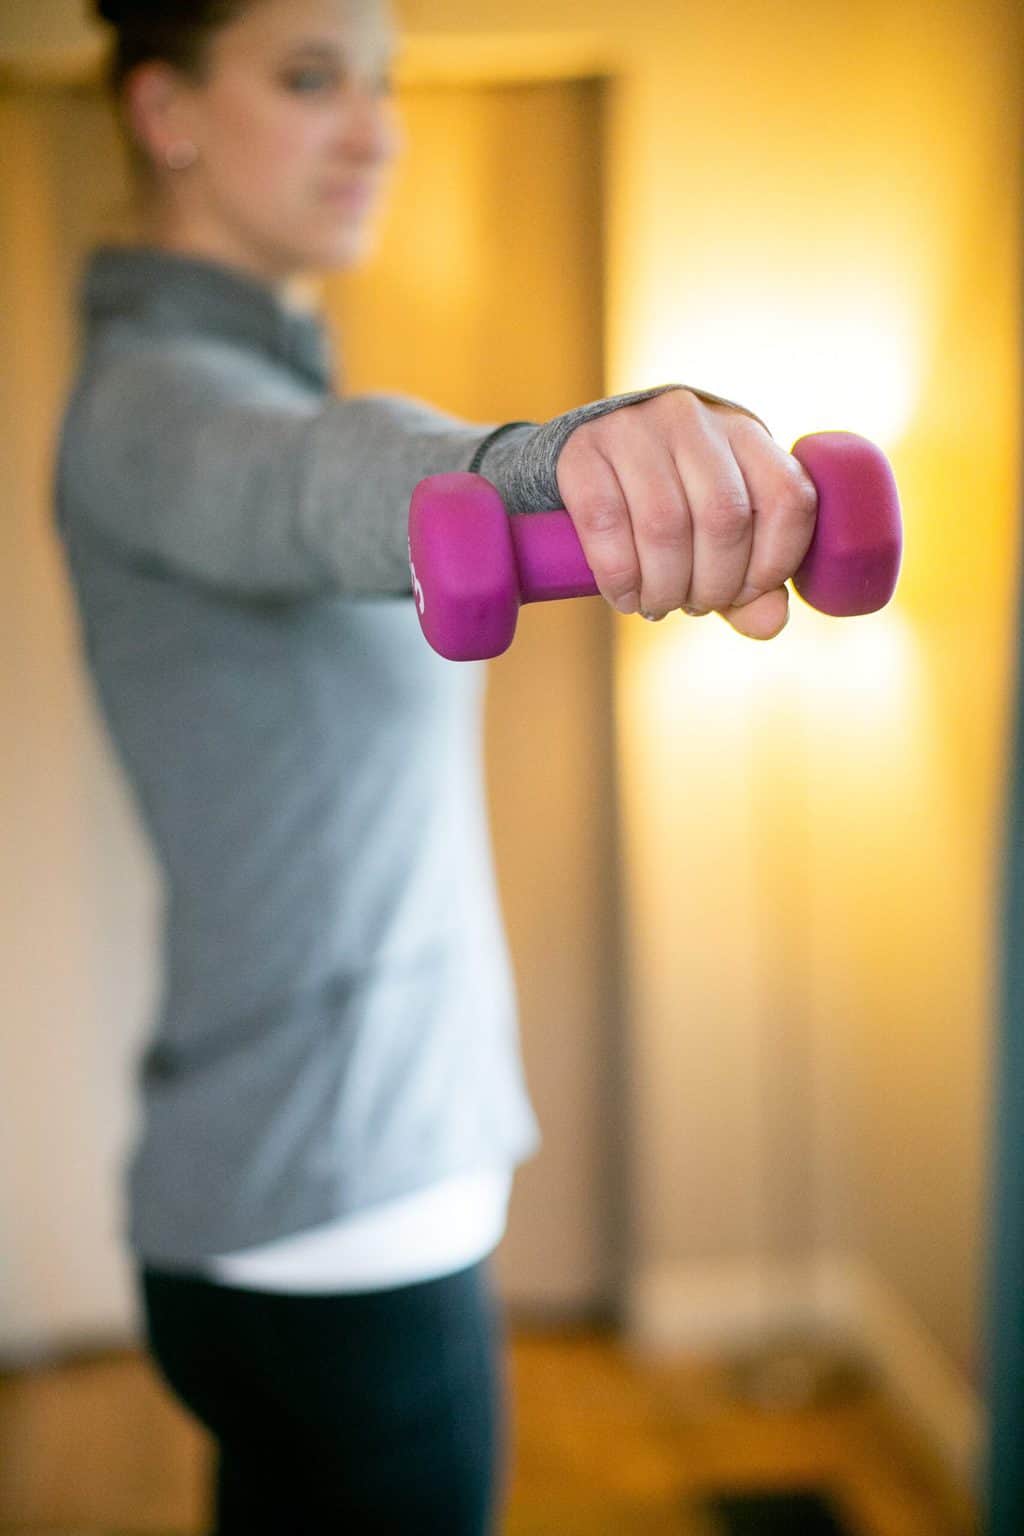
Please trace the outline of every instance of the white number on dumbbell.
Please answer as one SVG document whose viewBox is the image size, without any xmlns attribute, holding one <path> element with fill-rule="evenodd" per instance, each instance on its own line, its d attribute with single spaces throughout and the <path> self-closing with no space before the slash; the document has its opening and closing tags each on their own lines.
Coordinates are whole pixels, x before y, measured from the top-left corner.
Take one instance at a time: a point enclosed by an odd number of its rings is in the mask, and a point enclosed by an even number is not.
<svg viewBox="0 0 1024 1536">
<path fill-rule="evenodd" d="M 412 557 L 411 544 L 409 540 L 409 561 L 414 593 L 418 606 L 421 617 L 425 611 L 425 599 L 422 587 L 418 579 Z"/>
</svg>

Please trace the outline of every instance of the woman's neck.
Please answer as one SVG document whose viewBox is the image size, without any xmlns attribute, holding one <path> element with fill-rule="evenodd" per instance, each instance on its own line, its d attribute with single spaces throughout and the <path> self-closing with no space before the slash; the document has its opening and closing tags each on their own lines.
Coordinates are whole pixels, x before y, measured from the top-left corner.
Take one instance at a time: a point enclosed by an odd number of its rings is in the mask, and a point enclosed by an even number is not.
<svg viewBox="0 0 1024 1536">
<path fill-rule="evenodd" d="M 319 306 L 319 283 L 315 275 L 299 268 L 278 264 L 230 236 L 227 232 L 168 216 L 157 208 L 150 208 L 138 220 L 137 243 L 217 263 L 242 273 L 270 288 L 280 302 L 290 309 L 302 312 L 314 312 Z"/>
</svg>

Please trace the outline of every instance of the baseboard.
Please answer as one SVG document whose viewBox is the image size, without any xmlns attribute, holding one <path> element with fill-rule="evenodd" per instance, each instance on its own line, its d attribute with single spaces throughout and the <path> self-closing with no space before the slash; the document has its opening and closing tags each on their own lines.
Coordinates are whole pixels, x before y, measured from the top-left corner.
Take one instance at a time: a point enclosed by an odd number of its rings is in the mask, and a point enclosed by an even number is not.
<svg viewBox="0 0 1024 1536">
<path fill-rule="evenodd" d="M 843 1326 L 881 1376 L 892 1399 L 922 1431 L 966 1495 L 977 1500 L 982 1489 L 987 1435 L 987 1416 L 983 1400 L 919 1317 L 878 1271 L 867 1265 L 833 1259 L 821 1265 L 819 1315 L 824 1325 Z"/>
<path fill-rule="evenodd" d="M 914 1312 L 876 1271 L 854 1260 L 831 1255 L 801 1267 L 746 1264 L 653 1266 L 638 1275 L 629 1290 L 625 1312 L 627 1337 L 640 1352 L 689 1354 L 696 1357 L 735 1354 L 779 1333 L 791 1333 L 847 1350 L 875 1372 L 894 1403 L 929 1443 L 964 1495 L 976 1500 L 981 1484 L 986 1419 L 982 1400 Z"/>
<path fill-rule="evenodd" d="M 0 1348 L 0 1376 L 60 1367 L 116 1357 L 143 1349 L 144 1343 L 141 1334 L 127 1323 L 124 1327 L 100 1330 L 70 1329 L 43 1337 L 6 1341 Z"/>
</svg>

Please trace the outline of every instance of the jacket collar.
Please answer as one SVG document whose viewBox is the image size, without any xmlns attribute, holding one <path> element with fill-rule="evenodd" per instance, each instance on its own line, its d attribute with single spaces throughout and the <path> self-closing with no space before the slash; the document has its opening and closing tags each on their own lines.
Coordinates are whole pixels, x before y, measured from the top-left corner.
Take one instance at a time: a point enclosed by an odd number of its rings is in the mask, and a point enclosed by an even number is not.
<svg viewBox="0 0 1024 1536">
<path fill-rule="evenodd" d="M 329 343 L 323 323 L 317 316 L 290 310 L 270 287 L 238 270 L 213 261 L 155 247 L 102 245 L 93 250 L 82 281 L 82 306 L 90 330 L 118 321 L 167 332 L 212 335 L 257 348 L 325 390 L 331 388 L 332 372 Z"/>
</svg>

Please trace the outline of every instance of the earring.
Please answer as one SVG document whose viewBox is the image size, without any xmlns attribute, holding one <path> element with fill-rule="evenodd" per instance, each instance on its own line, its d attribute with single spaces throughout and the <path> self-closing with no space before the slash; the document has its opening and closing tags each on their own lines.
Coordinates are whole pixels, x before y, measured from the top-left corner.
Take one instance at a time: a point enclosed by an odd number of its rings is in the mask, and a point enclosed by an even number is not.
<svg viewBox="0 0 1024 1536">
<path fill-rule="evenodd" d="M 177 171 L 186 169 L 194 165 L 198 158 L 198 151 L 196 146 L 191 140 L 181 140 L 168 146 L 164 153 L 164 160 L 169 169 Z"/>
</svg>

